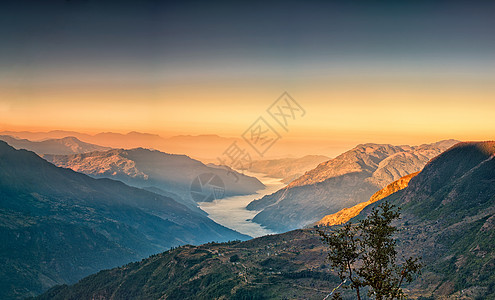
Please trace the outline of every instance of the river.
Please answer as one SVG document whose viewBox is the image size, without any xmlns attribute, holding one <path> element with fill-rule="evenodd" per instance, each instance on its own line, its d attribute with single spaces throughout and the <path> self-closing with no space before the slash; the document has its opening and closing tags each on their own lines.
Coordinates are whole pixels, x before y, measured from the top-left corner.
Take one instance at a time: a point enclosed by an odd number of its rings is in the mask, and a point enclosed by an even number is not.
<svg viewBox="0 0 495 300">
<path fill-rule="evenodd" d="M 285 186 L 285 184 L 281 182 L 281 178 L 273 178 L 265 176 L 265 174 L 248 172 L 244 172 L 244 174 L 258 178 L 266 187 L 254 194 L 228 197 L 210 202 L 203 202 L 199 203 L 200 208 L 208 213 L 211 219 L 220 224 L 244 234 L 254 237 L 257 237 L 275 233 L 250 220 L 260 211 L 250 211 L 245 208 L 253 200 L 262 198 L 265 195 L 273 193 Z"/>
</svg>

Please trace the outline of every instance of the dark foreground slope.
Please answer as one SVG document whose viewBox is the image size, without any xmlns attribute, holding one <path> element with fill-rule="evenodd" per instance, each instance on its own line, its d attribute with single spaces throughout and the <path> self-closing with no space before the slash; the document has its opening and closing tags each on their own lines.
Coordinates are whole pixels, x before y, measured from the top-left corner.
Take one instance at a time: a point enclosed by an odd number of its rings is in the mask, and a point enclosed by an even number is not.
<svg viewBox="0 0 495 300">
<path fill-rule="evenodd" d="M 374 206 L 386 199 L 402 207 L 403 218 L 396 224 L 399 229 L 397 240 L 401 254 L 423 257 L 423 274 L 405 289 L 413 300 L 420 296 L 435 299 L 495 299 L 495 159 L 495 143 L 482 143 L 464 143 L 454 147 L 433 160 L 410 182 L 408 187 L 369 206 Z M 58 286 L 38 299 L 159 299 L 278 299 L 323 299 L 339 282 L 327 267 L 325 259 L 325 247 L 310 228 L 251 240 L 245 242 L 181 247 L 120 268 L 104 271 L 86 278 L 72 286 Z M 369 210 L 368 206 L 357 218 L 362 218 Z M 355 299 L 349 295 L 347 299 Z"/>
<path fill-rule="evenodd" d="M 486 142 L 482 143 L 461 143 L 429 162 L 420 174 L 411 180 L 407 188 L 386 198 L 393 203 L 402 207 L 402 224 L 408 224 L 400 237 L 400 244 L 404 251 L 422 256 L 426 266 L 421 280 L 417 281 L 412 287 L 434 295 L 453 294 L 459 297 L 480 297 L 477 299 L 495 299 L 495 142 Z M 363 210 L 365 214 L 384 199 Z"/>
<path fill-rule="evenodd" d="M 105 271 L 85 278 L 73 286 L 57 286 L 37 299 L 322 299 L 330 290 L 331 286 L 338 284 L 338 279 L 329 273 L 327 268 L 323 265 L 325 256 L 324 249 L 318 237 L 304 229 L 283 234 L 263 237 L 244 242 L 237 242 L 218 244 L 208 244 L 196 247 L 184 246 L 123 267 Z"/>
<path fill-rule="evenodd" d="M 0 246 L 0 299 L 21 298 L 39 293 L 56 284 L 70 283 L 99 270 L 116 266 L 186 243 L 198 244 L 210 241 L 224 241 L 247 237 L 215 223 L 203 215 L 192 211 L 172 199 L 139 189 L 130 187 L 120 182 L 108 179 L 95 179 L 68 169 L 59 168 L 42 159 L 32 152 L 15 149 L 0 141 Z"/>
</svg>

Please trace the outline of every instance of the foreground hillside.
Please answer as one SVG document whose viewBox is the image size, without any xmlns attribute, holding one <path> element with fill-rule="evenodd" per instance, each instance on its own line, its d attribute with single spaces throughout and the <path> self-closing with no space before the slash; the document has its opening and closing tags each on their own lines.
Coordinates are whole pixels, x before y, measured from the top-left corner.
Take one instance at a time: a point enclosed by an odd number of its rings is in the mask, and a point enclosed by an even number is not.
<svg viewBox="0 0 495 300">
<path fill-rule="evenodd" d="M 422 256 L 424 265 L 423 274 L 405 289 L 412 299 L 423 297 L 427 299 L 495 299 L 495 173 L 495 142 L 480 143 L 462 143 L 449 150 L 427 164 L 424 169 L 409 182 L 409 186 L 365 208 L 355 219 L 362 218 L 375 205 L 386 200 L 401 206 L 402 217 L 396 225 L 398 229 L 397 240 L 400 253 L 415 256 Z M 58 286 L 37 299 L 264 299 L 322 299 L 340 283 L 328 268 L 325 259 L 326 249 L 312 229 L 304 229 L 242 242 L 181 247 L 149 258 L 142 261 L 89 276 L 73 286 Z M 354 299 L 350 294 L 345 299 Z"/>
<path fill-rule="evenodd" d="M 406 224 L 406 231 L 400 234 L 400 245 L 405 252 L 421 256 L 426 266 L 421 279 L 414 284 L 412 288 L 435 294 L 452 294 L 470 299 L 495 299 L 495 142 L 486 142 L 482 143 L 460 143 L 428 163 L 419 175 L 411 179 L 407 188 L 385 199 L 402 207 L 402 224 Z M 363 210 L 363 215 L 380 202 L 379 201 Z"/>
<path fill-rule="evenodd" d="M 120 268 L 104 271 L 86 278 L 73 286 L 58 286 L 37 299 L 269 299 L 273 298 L 282 299 L 321 299 L 330 292 L 331 283 L 338 283 L 338 279 L 329 273 L 324 263 L 325 253 L 319 238 L 307 231 L 300 230 L 281 235 L 267 236 L 244 242 L 236 242 L 220 244 L 208 244 L 196 247 L 184 246 L 149 258 L 140 262 L 129 264 Z"/>
<path fill-rule="evenodd" d="M 449 140 L 430 144 L 415 146 L 396 146 L 385 144 L 366 144 L 360 145 L 326 162 L 322 163 L 277 192 L 250 203 L 247 209 L 261 211 L 252 220 L 274 231 L 281 232 L 302 227 L 315 222 L 327 215 L 369 200 L 373 194 L 390 183 L 404 176 L 421 170 L 428 161 L 458 142 L 453 140 Z"/>
<path fill-rule="evenodd" d="M 170 198 L 128 186 L 120 182 L 108 179 L 95 179 L 68 169 L 58 168 L 31 152 L 24 150 L 16 150 L 0 140 L 0 237 L 2 241 L 0 245 L 0 299 L 15 299 L 37 294 L 56 284 L 70 283 L 99 270 L 116 266 L 145 257 L 172 247 L 189 243 L 198 244 L 210 241 L 223 241 L 249 238 L 213 222 L 203 214 L 194 212 Z"/>
</svg>

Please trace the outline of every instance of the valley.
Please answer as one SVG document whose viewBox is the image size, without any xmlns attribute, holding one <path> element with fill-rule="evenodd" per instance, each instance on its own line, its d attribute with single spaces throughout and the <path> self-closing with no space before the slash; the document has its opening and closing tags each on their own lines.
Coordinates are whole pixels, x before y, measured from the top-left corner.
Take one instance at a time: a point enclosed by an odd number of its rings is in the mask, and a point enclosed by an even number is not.
<svg viewBox="0 0 495 300">
<path fill-rule="evenodd" d="M 254 200 L 276 191 L 285 185 L 284 184 L 281 178 L 272 178 L 260 173 L 244 172 L 246 175 L 257 178 L 259 180 L 265 185 L 264 189 L 260 190 L 253 194 L 237 196 L 232 196 L 215 200 L 212 202 L 200 202 L 199 205 L 202 210 L 206 211 L 211 219 L 220 224 L 244 234 L 254 237 L 258 237 L 269 234 L 275 233 L 252 221 L 252 218 L 258 213 L 255 211 L 247 210 L 246 206 Z"/>
<path fill-rule="evenodd" d="M 388 187 L 377 195 L 389 195 L 365 207 L 351 222 L 355 222 L 365 217 L 372 208 L 385 201 L 401 207 L 401 217 L 395 224 L 397 231 L 395 238 L 399 251 L 398 255 L 420 257 L 423 264 L 422 273 L 410 284 L 403 287 L 411 299 L 493 299 L 495 295 L 494 283 L 495 249 L 495 221 L 495 142 L 478 143 L 460 143 L 429 162 L 420 173 L 403 180 L 410 180 L 407 187 L 398 183 L 396 187 Z M 109 270 L 87 277 L 73 286 L 57 286 L 36 299 L 125 299 L 131 295 L 135 299 L 184 298 L 195 299 L 322 299 L 341 283 L 324 256 L 329 249 L 321 241 L 314 229 L 300 229 L 281 234 L 270 235 L 242 242 L 210 243 L 199 246 L 184 246 L 152 256 L 145 260 Z M 339 289 L 344 299 L 356 299 L 349 290 Z M 333 227 L 321 227 L 320 229 L 331 231 Z"/>
<path fill-rule="evenodd" d="M 251 238 L 216 223 L 207 217 L 204 212 L 190 209 L 171 198 L 127 185 L 119 181 L 104 178 L 96 179 L 69 169 L 57 167 L 30 151 L 15 149 L 0 140 L 0 238 L 7 242 L 1 244 L 0 299 L 20 299 L 37 294 L 56 284 L 73 283 L 85 276 L 103 269 L 118 266 L 183 244 L 200 244 L 212 241 L 245 240 Z"/>
<path fill-rule="evenodd" d="M 495 300 L 495 1 L 339 1 L 230 1 L 0 0 L 0 300 Z"/>
<path fill-rule="evenodd" d="M 214 165 L 205 165 L 184 155 L 174 155 L 146 149 L 117 149 L 66 155 L 42 155 L 53 162 L 92 175 L 96 179 L 69 169 L 57 167 L 26 150 L 17 150 L 0 141 L 0 195 L 2 202 L 0 234 L 13 241 L 4 246 L 4 263 L 15 268 L 30 268 L 36 276 L 2 270 L 12 280 L 1 282 L 4 291 L 17 291 L 1 295 L 11 300 L 33 296 L 55 285 L 37 299 L 127 299 L 129 294 L 134 299 L 147 299 L 183 295 L 187 298 L 266 299 L 278 298 L 321 299 L 340 283 L 325 259 L 326 248 L 312 228 L 292 230 L 282 234 L 255 221 L 260 212 L 254 209 L 268 196 L 310 185 L 314 186 L 333 178 L 332 185 L 318 187 L 326 193 L 338 188 L 355 196 L 357 188 L 384 186 L 364 201 L 326 216 L 312 226 L 327 228 L 350 221 L 360 220 L 382 201 L 390 201 L 403 209 L 397 237 L 400 252 L 420 256 L 426 264 L 425 275 L 406 287 L 409 294 L 418 297 L 456 295 L 463 291 L 470 295 L 490 295 L 490 275 L 485 273 L 492 267 L 493 259 L 489 244 L 492 239 L 493 219 L 493 161 L 495 150 L 493 142 L 475 143 L 458 143 L 454 141 L 445 141 L 433 144 L 417 146 L 361 145 L 334 159 L 321 163 L 287 185 L 283 179 L 249 171 L 238 173 L 243 179 L 263 187 L 205 202 L 194 202 L 186 193 L 195 170 L 214 171 L 228 179 L 225 170 Z M 460 273 L 473 272 L 472 260 L 482 263 L 483 271 L 477 281 L 462 281 L 445 270 L 456 267 Z M 315 207 L 305 204 L 291 208 L 290 216 L 297 215 L 300 208 L 310 214 Z M 238 192 L 244 182 L 227 181 L 225 189 Z M 298 196 L 301 203 L 316 196 L 303 189 Z M 45 249 L 41 256 L 27 259 L 32 247 Z M 24 249 L 17 258 L 7 252 L 22 245 Z M 65 252 L 49 245 L 49 239 L 70 250 Z M 145 189 L 134 188 L 106 177 L 122 180 Z M 78 279 L 102 269 L 108 269 L 85 278 L 71 287 Z M 409 171 L 416 171 L 389 183 L 384 183 Z M 470 196 L 477 200 L 468 205 L 462 202 Z M 267 163 L 257 166 L 270 174 Z M 29 286 L 20 283 L 19 276 L 24 276 Z M 460 223 L 468 235 L 459 235 Z M 343 292 L 344 299 L 353 299 L 349 293 Z M 273 170 L 279 170 L 281 165 L 278 161 Z M 458 241 L 453 244 L 449 241 L 453 236 Z M 69 257 L 78 263 L 68 264 Z M 459 259 L 449 261 L 452 254 Z M 327 211 L 322 209 L 315 218 Z M 149 277 L 149 272 L 160 275 Z M 146 281 L 144 286 L 136 282 Z"/>
</svg>

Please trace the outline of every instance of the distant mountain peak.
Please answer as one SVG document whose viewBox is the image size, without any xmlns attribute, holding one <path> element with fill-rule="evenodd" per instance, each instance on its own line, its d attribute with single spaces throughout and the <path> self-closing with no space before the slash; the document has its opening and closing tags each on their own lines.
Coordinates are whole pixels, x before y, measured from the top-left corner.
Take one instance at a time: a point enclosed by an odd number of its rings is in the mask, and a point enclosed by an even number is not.
<svg viewBox="0 0 495 300">
<path fill-rule="evenodd" d="M 159 138 L 161 137 L 157 134 L 145 133 L 135 131 L 131 131 L 126 134 L 128 136 L 141 136 L 152 137 Z"/>
<path fill-rule="evenodd" d="M 27 139 L 20 139 L 7 135 L 0 135 L 0 139 L 6 141 L 10 145 L 18 149 L 28 149 L 40 155 L 49 154 L 68 154 L 83 153 L 95 151 L 100 151 L 110 149 L 110 148 L 84 142 L 73 136 L 69 136 L 61 138 L 48 139 L 40 141 L 31 141 Z"/>
<path fill-rule="evenodd" d="M 71 136 L 67 136 L 60 139 L 61 140 L 65 140 L 76 141 L 80 142 L 82 141 L 77 138 L 78 137 Z"/>
</svg>

